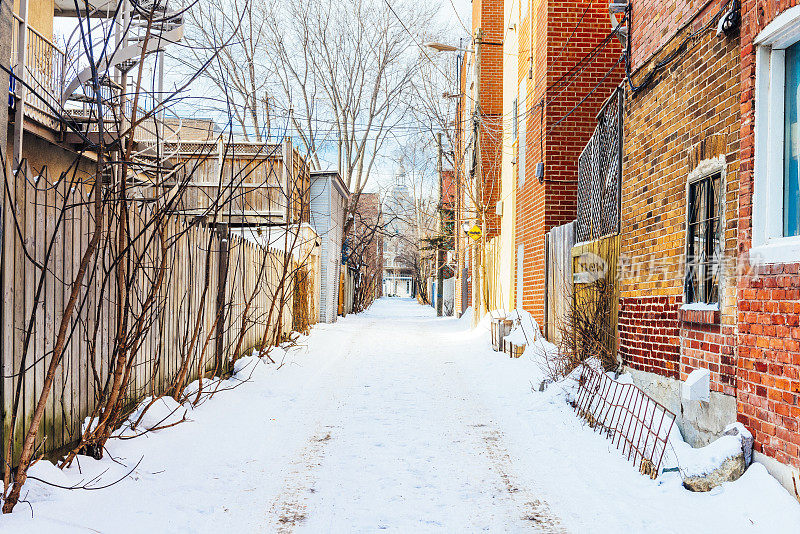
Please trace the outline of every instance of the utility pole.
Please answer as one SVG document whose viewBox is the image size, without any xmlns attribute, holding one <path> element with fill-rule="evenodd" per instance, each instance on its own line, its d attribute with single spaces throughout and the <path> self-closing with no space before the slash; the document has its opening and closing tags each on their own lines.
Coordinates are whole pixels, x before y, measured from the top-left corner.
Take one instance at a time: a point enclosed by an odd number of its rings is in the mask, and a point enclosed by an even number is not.
<svg viewBox="0 0 800 534">
<path fill-rule="evenodd" d="M 481 132 L 481 63 L 483 32 L 482 28 L 478 28 L 476 33 L 475 56 L 475 82 L 476 86 L 475 103 L 475 110 L 473 118 L 474 138 L 472 177 L 471 184 L 474 188 L 475 207 L 482 213 L 482 199 Z M 485 224 L 482 223 L 480 243 L 472 246 L 473 252 L 472 257 L 473 326 L 480 320 L 480 294 L 482 261 L 479 261 L 479 254 L 483 260 L 481 250 L 485 236 Z M 481 223 L 486 219 L 481 215 Z"/>
<path fill-rule="evenodd" d="M 443 234 L 444 228 L 442 223 L 442 219 L 444 212 L 443 199 L 443 161 L 442 132 L 437 133 L 438 156 L 439 192 L 438 218 L 439 236 L 437 250 L 437 282 L 436 301 L 437 317 L 443 316 L 443 301 L 444 261 Z"/>
</svg>

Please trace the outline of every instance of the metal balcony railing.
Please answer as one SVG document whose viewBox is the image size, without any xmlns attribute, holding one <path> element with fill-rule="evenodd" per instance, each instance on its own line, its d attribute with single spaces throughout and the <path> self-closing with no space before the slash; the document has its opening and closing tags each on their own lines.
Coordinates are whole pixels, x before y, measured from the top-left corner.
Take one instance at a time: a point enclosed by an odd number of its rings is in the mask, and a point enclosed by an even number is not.
<svg viewBox="0 0 800 534">
<path fill-rule="evenodd" d="M 64 74 L 66 59 L 65 53 L 49 39 L 30 26 L 27 27 L 27 45 L 25 53 L 25 72 L 20 73 L 17 64 L 19 45 L 18 41 L 19 31 L 22 20 L 14 13 L 14 27 L 12 33 L 11 64 L 14 75 L 24 81 L 32 89 L 25 92 L 26 115 L 46 126 L 54 129 L 58 128 L 60 123 L 59 114 L 63 108 L 60 95 L 64 84 Z M 17 91 L 18 86 L 14 81 L 11 91 Z"/>
</svg>

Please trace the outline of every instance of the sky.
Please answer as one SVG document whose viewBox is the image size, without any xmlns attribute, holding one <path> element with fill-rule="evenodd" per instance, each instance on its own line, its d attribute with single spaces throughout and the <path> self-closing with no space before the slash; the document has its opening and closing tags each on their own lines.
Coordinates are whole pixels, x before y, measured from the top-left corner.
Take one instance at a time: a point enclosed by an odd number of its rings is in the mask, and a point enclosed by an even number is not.
<svg viewBox="0 0 800 534">
<path fill-rule="evenodd" d="M 470 37 L 464 27 L 471 28 L 471 20 L 472 4 L 471 0 L 438 0 L 440 21 L 451 30 L 452 38 L 446 41 L 452 44 L 457 44 L 460 38 Z M 370 190 L 375 190 L 379 187 L 389 187 L 394 181 L 398 166 L 398 162 L 390 159 L 384 159 L 373 174 Z"/>
<path fill-rule="evenodd" d="M 457 45 L 459 38 L 468 38 L 467 28 L 471 27 L 471 0 L 438 0 L 439 6 L 439 20 L 447 29 L 446 33 L 447 37 L 442 39 Z M 380 186 L 384 186 L 392 184 L 399 165 L 395 152 L 390 150 L 377 159 L 373 175 L 370 180 L 372 186 L 368 189 L 375 190 Z M 60 36 L 64 37 L 71 33 L 74 28 L 74 19 L 57 19 L 55 25 L 56 39 Z M 206 90 L 199 86 L 203 84 L 198 80 L 193 86 L 192 93 L 202 96 Z M 206 116 L 207 112 L 198 111 L 194 100 L 191 109 L 187 109 L 185 112 L 191 115 L 192 113 Z M 169 68 L 165 85 L 168 91 L 172 84 L 170 83 Z M 372 0 L 376 2 L 384 2 L 387 0 Z M 179 112 L 184 114 L 184 109 Z"/>
</svg>

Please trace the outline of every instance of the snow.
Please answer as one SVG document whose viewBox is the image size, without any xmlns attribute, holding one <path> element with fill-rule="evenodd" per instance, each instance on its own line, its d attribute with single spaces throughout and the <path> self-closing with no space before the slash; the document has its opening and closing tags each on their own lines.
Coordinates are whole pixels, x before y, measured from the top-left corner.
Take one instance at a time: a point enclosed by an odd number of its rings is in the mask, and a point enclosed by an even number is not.
<svg viewBox="0 0 800 534">
<path fill-rule="evenodd" d="M 741 436 L 747 438 L 753 438 L 752 434 L 743 424 L 739 422 L 735 422 L 730 424 L 726 426 L 723 433 L 726 433 L 731 430 L 736 429 Z"/>
<path fill-rule="evenodd" d="M 682 385 L 681 392 L 683 400 L 684 399 L 706 402 L 710 402 L 710 370 L 703 368 L 696 368 L 690 372 Z"/>
<path fill-rule="evenodd" d="M 640 474 L 607 439 L 582 424 L 566 401 L 575 381 L 560 381 L 539 393 L 536 387 L 544 375 L 538 353 L 529 349 L 517 360 L 491 350 L 488 328 L 470 329 L 468 320 L 434 317 L 435 311 L 409 300 L 381 299 L 368 312 L 314 328 L 311 335 L 271 353 L 276 365 L 254 356 L 238 360 L 232 379 L 203 382 L 203 391 L 218 389 L 217 395 L 186 413 L 186 422 L 129 439 L 112 439 L 103 461 L 84 457 L 62 472 L 43 460 L 32 467 L 31 474 L 62 486 L 110 487 L 93 491 L 61 489 L 30 479 L 22 492 L 25 499 L 11 515 L 0 517 L 1 533 L 98 532 L 375 532 L 502 532 L 526 530 L 584 532 L 753 532 L 796 533 L 800 520 L 800 506 L 760 465 L 754 464 L 741 479 L 704 494 L 684 490 L 680 473 L 667 472 L 654 481 Z M 165 416 L 182 418 L 187 405 L 165 400 L 136 432 Z M 699 459 L 722 456 L 733 449 L 727 439 L 710 455 L 697 451 Z M 672 445 L 682 454 L 678 435 Z M 681 456 L 681 467 L 693 466 Z"/>
<path fill-rule="evenodd" d="M 308 223 L 303 223 L 299 228 L 295 225 L 288 228 L 282 227 L 261 227 L 257 229 L 248 228 L 238 229 L 232 229 L 231 233 L 260 246 L 266 247 L 274 251 L 286 251 L 287 247 L 291 247 L 292 253 L 296 256 L 301 255 L 303 249 L 313 246 L 318 238 L 317 234 Z"/>
<path fill-rule="evenodd" d="M 719 303 L 710 304 L 697 302 L 698 303 L 694 303 L 684 304 L 679 308 L 683 310 L 698 311 L 719 311 Z"/>
<path fill-rule="evenodd" d="M 524 347 L 529 356 L 539 362 L 541 372 L 536 375 L 540 382 L 546 378 L 543 371 L 547 368 L 544 364 L 545 360 L 558 352 L 558 348 L 543 337 L 539 325 L 530 313 L 524 310 L 517 310 L 507 311 L 499 309 L 486 314 L 480 324 L 481 328 L 488 328 L 492 318 L 504 318 L 514 321 L 513 329 L 503 338 L 516 345 Z"/>
<path fill-rule="evenodd" d="M 516 310 L 507 314 L 506 318 L 514 321 L 514 326 L 511 332 L 506 337 L 510 342 L 516 345 L 527 345 L 532 344 L 542 337 L 540 329 L 538 324 L 529 312 L 522 310 Z"/>
<path fill-rule="evenodd" d="M 127 428 L 130 432 L 125 432 L 125 436 L 131 432 L 142 431 L 172 425 L 179 423 L 192 407 L 188 404 L 185 406 L 177 402 L 171 397 L 163 397 L 153 400 L 150 396 L 142 401 L 135 411 L 130 415 L 126 424 Z"/>
</svg>

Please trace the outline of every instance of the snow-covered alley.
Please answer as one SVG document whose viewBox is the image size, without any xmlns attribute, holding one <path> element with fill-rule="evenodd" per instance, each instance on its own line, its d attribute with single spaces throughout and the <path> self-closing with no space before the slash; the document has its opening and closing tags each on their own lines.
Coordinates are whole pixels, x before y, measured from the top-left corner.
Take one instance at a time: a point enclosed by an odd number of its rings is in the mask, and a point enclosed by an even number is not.
<svg viewBox="0 0 800 534">
<path fill-rule="evenodd" d="M 532 390 L 542 371 L 529 359 L 512 360 L 490 350 L 486 331 L 471 331 L 463 321 L 436 318 L 432 309 L 408 300 L 382 299 L 364 314 L 348 317 L 332 325 L 318 325 L 299 347 L 278 355 L 280 367 L 245 358 L 236 377 L 222 384 L 225 388 L 249 376 L 238 388 L 223 391 L 187 415 L 187 422 L 133 439 L 112 439 L 107 457 L 100 462 L 83 457 L 64 473 L 42 461 L 31 469 L 32 476 L 63 486 L 85 485 L 95 488 L 114 482 L 138 464 L 129 477 L 97 491 L 65 490 L 30 479 L 23 492 L 25 500 L 12 515 L 0 517 L 0 532 L 372 532 L 382 530 L 398 532 L 532 531 L 553 532 L 799 532 L 800 506 L 757 464 L 739 480 L 702 495 L 684 490 L 676 473 L 666 473 L 654 481 L 639 474 L 606 439 L 582 426 L 555 386 L 542 393 Z"/>
</svg>

